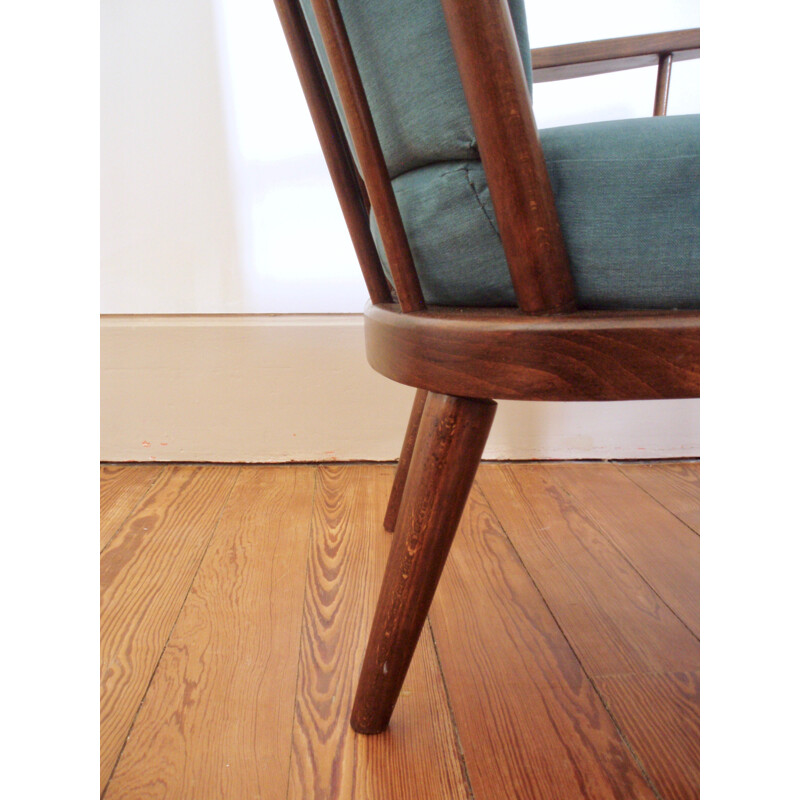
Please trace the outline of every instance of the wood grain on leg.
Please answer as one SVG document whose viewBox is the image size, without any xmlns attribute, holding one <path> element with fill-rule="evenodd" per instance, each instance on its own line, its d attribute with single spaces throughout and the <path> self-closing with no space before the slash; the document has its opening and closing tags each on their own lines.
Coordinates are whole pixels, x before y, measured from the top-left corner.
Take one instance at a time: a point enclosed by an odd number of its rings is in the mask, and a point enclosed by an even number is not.
<svg viewBox="0 0 800 800">
<path fill-rule="evenodd" d="M 243 467 L 149 689 L 104 799 L 215 797 L 284 800 L 288 771 L 315 468 L 311 467 Z"/>
<path fill-rule="evenodd" d="M 334 800 L 403 797 L 466 800 L 468 793 L 460 762 L 443 684 L 429 630 L 425 629 L 390 731 L 385 737 L 356 736 L 348 724 L 358 664 L 369 633 L 369 612 L 377 598 L 381 576 L 393 537 L 386 537 L 381 525 L 381 513 L 391 488 L 392 470 L 387 466 L 353 466 L 321 466 L 315 499 L 301 647 L 288 798 L 295 800 Z"/>
<path fill-rule="evenodd" d="M 127 520 L 101 556 L 100 582 L 101 720 L 101 786 L 105 786 L 188 591 L 238 472 L 238 467 L 175 466 L 163 471 L 143 502 Z"/>
<path fill-rule="evenodd" d="M 387 727 L 421 631 L 487 439 L 496 408 L 494 402 L 473 400 L 430 393 L 427 398 L 389 557 L 362 668 L 351 720 L 354 730 L 360 733 L 379 733 Z"/>
<path fill-rule="evenodd" d="M 419 389 L 416 392 L 396 471 L 392 488 L 384 519 L 384 527 L 387 532 L 394 532 L 398 513 L 403 494 L 408 472 L 428 391 Z"/>
</svg>

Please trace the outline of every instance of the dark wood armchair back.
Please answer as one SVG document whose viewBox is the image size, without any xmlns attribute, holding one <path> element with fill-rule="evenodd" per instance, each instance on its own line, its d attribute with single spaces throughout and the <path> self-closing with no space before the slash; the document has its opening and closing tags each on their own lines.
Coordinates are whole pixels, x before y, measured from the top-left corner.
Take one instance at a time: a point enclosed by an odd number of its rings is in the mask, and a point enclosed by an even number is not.
<svg viewBox="0 0 800 800">
<path fill-rule="evenodd" d="M 527 83 L 506 0 L 441 0 L 442 6 L 498 222 L 498 226 L 519 308 L 528 313 L 553 313 L 574 308 L 574 290 L 569 264 L 529 97 Z M 391 302 L 391 295 L 369 227 L 369 209 L 373 209 L 399 302 L 403 311 L 421 311 L 426 306 L 370 110 L 337 0 L 311 0 L 363 177 L 358 173 L 299 0 L 275 0 L 276 5 L 373 304 Z"/>
</svg>

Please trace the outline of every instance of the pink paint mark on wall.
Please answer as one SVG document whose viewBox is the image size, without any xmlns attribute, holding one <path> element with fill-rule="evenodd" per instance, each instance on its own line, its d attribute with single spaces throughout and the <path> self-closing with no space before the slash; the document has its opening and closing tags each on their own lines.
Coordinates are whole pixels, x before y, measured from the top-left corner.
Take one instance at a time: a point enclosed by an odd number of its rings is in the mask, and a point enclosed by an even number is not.
<svg viewBox="0 0 800 800">
<path fill-rule="evenodd" d="M 151 445 L 151 443 L 145 440 L 143 440 L 141 444 L 142 444 L 143 447 L 150 447 Z"/>
<path fill-rule="evenodd" d="M 167 446 L 168 443 L 166 442 L 160 442 L 160 445 L 163 446 Z"/>
</svg>

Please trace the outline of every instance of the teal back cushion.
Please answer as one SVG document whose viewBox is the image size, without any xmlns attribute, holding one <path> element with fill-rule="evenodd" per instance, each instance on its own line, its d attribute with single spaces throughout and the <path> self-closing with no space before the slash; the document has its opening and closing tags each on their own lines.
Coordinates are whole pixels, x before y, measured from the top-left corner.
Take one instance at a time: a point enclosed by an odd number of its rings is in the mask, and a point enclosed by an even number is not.
<svg viewBox="0 0 800 800">
<path fill-rule="evenodd" d="M 439 0 L 339 0 L 339 5 L 363 84 L 389 173 L 392 178 L 435 162 L 478 159 L 476 142 L 464 94 Z M 343 123 L 347 127 L 330 66 L 309 0 L 300 0 Z M 530 81 L 530 56 L 523 0 L 511 0 L 510 7 L 524 64 Z"/>
<path fill-rule="evenodd" d="M 494 212 L 439 0 L 338 0 L 359 69 L 426 301 L 431 304 L 492 306 L 516 304 Z M 699 118 L 694 116 L 637 120 L 543 129 L 540 134 L 573 273 L 579 306 L 586 308 L 692 308 L 699 304 Z M 530 56 L 523 0 L 509 0 L 523 65 L 530 85 Z M 347 125 L 309 0 L 301 1 L 346 132 Z M 391 277 L 374 217 L 371 225 L 385 271 Z"/>
</svg>

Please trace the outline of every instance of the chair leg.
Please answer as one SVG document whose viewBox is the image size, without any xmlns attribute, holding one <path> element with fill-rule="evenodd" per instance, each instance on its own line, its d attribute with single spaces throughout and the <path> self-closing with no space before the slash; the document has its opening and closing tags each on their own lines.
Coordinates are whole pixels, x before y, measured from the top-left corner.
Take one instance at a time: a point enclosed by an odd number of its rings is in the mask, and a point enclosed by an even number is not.
<svg viewBox="0 0 800 800">
<path fill-rule="evenodd" d="M 417 389 L 408 424 L 384 520 L 384 527 L 387 532 L 394 532 L 399 509 L 403 495 L 409 468 L 426 399 L 428 394 L 427 390 Z"/>
<path fill-rule="evenodd" d="M 496 409 L 495 402 L 428 393 L 400 509 L 395 532 L 363 663 L 350 723 L 356 732 L 370 734 L 379 733 L 387 727 L 431 603 L 478 466 Z"/>
</svg>

